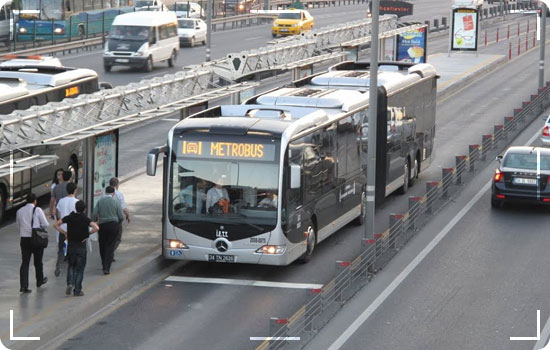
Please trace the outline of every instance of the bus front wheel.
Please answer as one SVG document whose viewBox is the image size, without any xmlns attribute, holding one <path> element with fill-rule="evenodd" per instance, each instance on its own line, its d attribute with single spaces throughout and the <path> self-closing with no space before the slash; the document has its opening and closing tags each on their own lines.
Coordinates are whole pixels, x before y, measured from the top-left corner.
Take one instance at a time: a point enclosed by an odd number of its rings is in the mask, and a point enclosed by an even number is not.
<svg viewBox="0 0 550 350">
<path fill-rule="evenodd" d="M 317 238 L 315 229 L 312 224 L 309 224 L 306 233 L 306 250 L 305 252 L 300 259 L 299 259 L 301 263 L 306 263 L 310 261 L 313 253 L 315 249 Z"/>
<path fill-rule="evenodd" d="M 404 194 L 407 192 L 409 185 L 410 171 L 409 162 L 407 159 L 404 164 L 403 171 L 404 171 L 403 176 L 403 185 L 398 189 L 399 194 Z"/>
</svg>

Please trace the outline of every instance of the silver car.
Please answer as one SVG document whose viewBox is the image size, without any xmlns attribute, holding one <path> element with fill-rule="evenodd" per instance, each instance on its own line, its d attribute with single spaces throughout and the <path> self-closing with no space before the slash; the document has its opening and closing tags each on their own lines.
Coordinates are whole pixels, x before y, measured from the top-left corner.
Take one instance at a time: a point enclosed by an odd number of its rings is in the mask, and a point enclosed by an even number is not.
<svg viewBox="0 0 550 350">
<path fill-rule="evenodd" d="M 541 138 L 542 146 L 549 147 L 550 147 L 550 115 L 549 115 L 546 120 L 541 133 Z"/>
</svg>

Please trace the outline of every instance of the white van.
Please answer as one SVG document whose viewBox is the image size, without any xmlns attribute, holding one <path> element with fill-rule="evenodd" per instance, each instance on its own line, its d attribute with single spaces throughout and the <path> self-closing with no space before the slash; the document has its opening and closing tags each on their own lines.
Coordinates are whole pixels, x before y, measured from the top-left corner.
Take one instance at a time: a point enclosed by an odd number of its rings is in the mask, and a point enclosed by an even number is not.
<svg viewBox="0 0 550 350">
<path fill-rule="evenodd" d="M 179 41 L 177 31 L 177 16 L 172 12 L 162 12 L 144 11 L 118 15 L 114 20 L 104 50 L 103 59 L 105 71 L 109 72 L 113 66 L 122 65 L 137 68 L 142 68 L 146 71 L 152 71 L 154 62 L 167 61 L 169 66 L 173 68 L 179 49 Z"/>
<path fill-rule="evenodd" d="M 9 45 L 12 35 L 11 33 L 13 24 L 13 15 L 11 5 L 12 7 L 12 0 L 0 0 L 0 42 L 4 42 L 6 46 L 10 46 Z"/>
</svg>

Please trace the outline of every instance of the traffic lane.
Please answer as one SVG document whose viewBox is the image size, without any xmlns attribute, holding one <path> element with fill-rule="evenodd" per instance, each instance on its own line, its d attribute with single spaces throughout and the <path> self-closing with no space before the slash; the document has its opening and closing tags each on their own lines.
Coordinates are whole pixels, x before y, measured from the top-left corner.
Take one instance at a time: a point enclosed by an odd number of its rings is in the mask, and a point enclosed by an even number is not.
<svg viewBox="0 0 550 350">
<path fill-rule="evenodd" d="M 293 312 L 305 293 L 304 289 L 217 285 L 195 283 L 161 282 L 106 317 L 90 326 L 86 331 L 68 340 L 58 348 L 63 350 L 78 349 L 84 350 L 109 349 L 127 349 L 138 350 L 161 349 L 165 350 L 194 349 L 224 350 L 229 349 L 254 349 L 260 342 L 250 341 L 250 337 L 267 337 L 269 319 L 265 317 L 275 311 L 281 315 Z M 275 273 L 284 273 L 277 269 L 273 268 Z M 217 270 L 217 264 L 210 267 Z"/>
<path fill-rule="evenodd" d="M 141 80 L 178 72 L 185 66 L 204 63 L 206 55 L 206 46 L 196 46 L 194 47 L 181 47 L 174 67 L 168 67 L 166 62 L 156 63 L 153 72 L 146 73 L 137 69 L 114 66 L 112 72 L 104 72 L 102 57 L 103 49 L 97 49 L 93 51 L 72 55 L 60 56 L 64 65 L 93 69 L 98 72 L 101 81 L 111 82 L 114 86 L 125 85 L 131 82 L 137 82 Z M 213 60 L 225 58 L 228 53 L 238 53 L 245 50 L 251 50 L 267 46 L 267 41 L 272 40 L 270 28 L 271 24 L 254 26 L 230 30 L 213 32 L 212 35 L 211 56 Z M 319 28 L 331 25 L 340 24 L 359 19 L 364 18 L 365 14 L 361 9 L 365 5 L 349 5 L 335 7 L 314 9 L 310 11 L 315 15 L 315 27 Z"/>
<path fill-rule="evenodd" d="M 356 332 L 353 336 L 341 349 L 358 349 L 361 344 L 368 344 L 370 349 L 404 348 L 417 349 L 533 349 L 534 342 L 509 341 L 509 337 L 536 335 L 536 310 L 541 310 L 541 320 L 546 320 L 549 315 L 550 307 L 547 291 L 550 286 L 547 270 L 550 259 L 546 249 L 550 243 L 548 208 L 515 205 L 503 210 L 492 210 L 490 206 L 490 196 L 488 191 L 480 199 L 440 243 Z"/>
</svg>

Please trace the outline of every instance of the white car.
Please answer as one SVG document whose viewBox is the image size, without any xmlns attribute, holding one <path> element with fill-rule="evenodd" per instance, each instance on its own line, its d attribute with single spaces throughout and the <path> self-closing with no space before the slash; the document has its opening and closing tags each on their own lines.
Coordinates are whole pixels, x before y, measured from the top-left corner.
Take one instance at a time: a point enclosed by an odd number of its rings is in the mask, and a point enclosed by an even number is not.
<svg viewBox="0 0 550 350">
<path fill-rule="evenodd" d="M 204 11 L 198 3 L 192 2 L 176 2 L 174 5 L 174 10 L 178 18 L 204 18 Z"/>
<path fill-rule="evenodd" d="M 541 140 L 543 146 L 550 146 L 550 114 L 546 119 L 545 123 L 542 129 Z"/>
<path fill-rule="evenodd" d="M 194 46 L 196 42 L 200 42 L 204 45 L 206 44 L 207 36 L 207 25 L 203 20 L 194 18 L 179 18 L 178 21 L 178 27 L 177 31 L 179 39 L 180 46 L 186 45 L 190 46 Z"/>
</svg>

